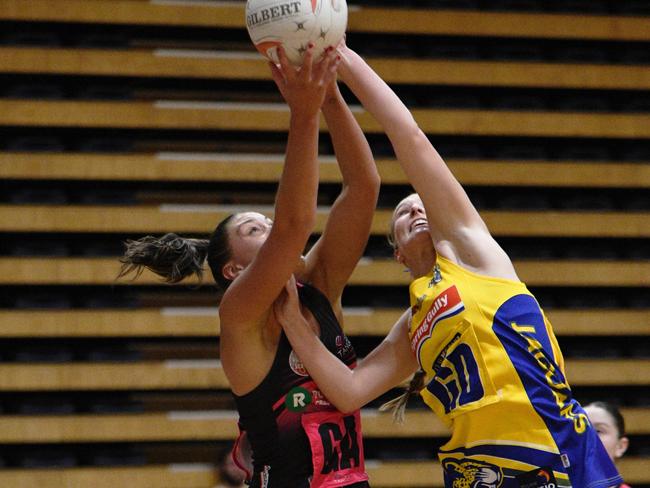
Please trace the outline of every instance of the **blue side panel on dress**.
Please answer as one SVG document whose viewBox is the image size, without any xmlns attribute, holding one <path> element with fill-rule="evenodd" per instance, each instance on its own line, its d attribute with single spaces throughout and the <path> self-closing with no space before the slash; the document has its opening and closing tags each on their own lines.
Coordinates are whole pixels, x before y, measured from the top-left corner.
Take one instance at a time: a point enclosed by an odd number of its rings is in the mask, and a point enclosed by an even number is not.
<svg viewBox="0 0 650 488">
<path fill-rule="evenodd" d="M 555 360 L 543 315 L 535 299 L 531 295 L 522 294 L 511 297 L 500 307 L 494 317 L 493 330 L 507 352 L 522 382 L 532 406 L 544 421 L 559 448 L 563 469 L 559 470 L 568 473 L 573 486 L 577 488 L 604 488 L 616 485 L 622 481 L 615 467 L 607 455 L 595 431 L 589 423 L 583 409 L 574 398 L 564 375 Z"/>
</svg>

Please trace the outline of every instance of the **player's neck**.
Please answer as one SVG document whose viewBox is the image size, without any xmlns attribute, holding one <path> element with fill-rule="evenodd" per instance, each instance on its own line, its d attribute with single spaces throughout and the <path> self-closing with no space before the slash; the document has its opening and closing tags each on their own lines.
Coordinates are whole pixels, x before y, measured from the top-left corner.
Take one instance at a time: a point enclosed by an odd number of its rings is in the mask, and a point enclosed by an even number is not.
<svg viewBox="0 0 650 488">
<path fill-rule="evenodd" d="M 436 261 L 436 253 L 432 249 L 431 253 L 426 251 L 419 255 L 410 259 L 407 266 L 413 279 L 417 279 L 430 273 Z"/>
</svg>

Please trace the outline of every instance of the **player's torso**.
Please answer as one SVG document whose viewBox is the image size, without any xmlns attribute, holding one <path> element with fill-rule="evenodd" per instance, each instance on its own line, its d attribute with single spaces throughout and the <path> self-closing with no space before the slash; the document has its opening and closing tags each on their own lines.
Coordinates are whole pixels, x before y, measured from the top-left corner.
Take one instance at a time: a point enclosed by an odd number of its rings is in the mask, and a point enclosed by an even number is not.
<svg viewBox="0 0 650 488">
<path fill-rule="evenodd" d="M 272 367 L 262 383 L 247 395 L 236 397 L 242 427 L 246 431 L 252 446 L 256 473 L 250 486 L 259 487 L 311 486 L 315 487 L 346 486 L 365 480 L 359 411 L 344 416 L 324 397 L 289 344 L 286 336 L 282 334 Z M 301 289 L 301 302 L 306 305 L 319 325 L 321 340 L 330 351 L 351 367 L 356 363 L 356 356 L 349 339 L 345 336 L 334 316 L 331 308 L 316 289 Z"/>
<path fill-rule="evenodd" d="M 535 460 L 547 456 L 554 468 L 560 461 L 561 452 L 551 430 L 557 421 L 558 429 L 571 435 L 585 429 L 583 414 L 576 409 L 562 370 L 563 362 L 553 333 L 536 301 L 523 283 L 476 275 L 439 256 L 435 269 L 428 276 L 417 279 L 411 285 L 412 322 L 410 328 L 411 346 L 422 368 L 427 374 L 427 384 L 421 393 L 425 402 L 453 431 L 451 439 L 441 450 L 441 459 L 450 473 L 475 472 L 485 459 L 484 468 L 499 474 L 525 472 L 538 465 Z"/>
<path fill-rule="evenodd" d="M 416 280 L 410 285 L 412 314 L 410 329 L 411 346 L 422 368 L 427 374 L 428 380 L 437 379 L 427 388 L 425 400 L 437 414 L 449 423 L 458 416 L 495 402 L 506 394 L 515 395 L 520 392 L 503 389 L 517 382 L 517 372 L 512 368 L 507 349 L 499 339 L 498 332 L 493 327 L 497 314 L 501 315 L 501 322 L 509 323 L 516 331 L 524 314 L 528 314 L 545 329 L 545 321 L 537 303 L 523 283 L 480 276 L 463 269 L 443 258 L 439 258 L 432 273 Z M 507 310 L 502 306 L 514 297 L 519 297 L 518 306 Z"/>
</svg>

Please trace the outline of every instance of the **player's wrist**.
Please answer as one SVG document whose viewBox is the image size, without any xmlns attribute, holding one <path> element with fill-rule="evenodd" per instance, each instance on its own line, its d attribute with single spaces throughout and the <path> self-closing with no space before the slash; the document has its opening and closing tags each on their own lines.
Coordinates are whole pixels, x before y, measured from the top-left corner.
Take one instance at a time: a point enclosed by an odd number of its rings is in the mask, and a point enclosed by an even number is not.
<svg viewBox="0 0 650 488">
<path fill-rule="evenodd" d="M 290 126 L 297 128 L 301 127 L 307 129 L 313 126 L 318 126 L 319 122 L 319 117 L 320 107 L 308 107 L 303 106 L 295 108 L 291 107 L 290 114 Z"/>
<path fill-rule="evenodd" d="M 341 94 L 338 89 L 333 93 L 328 93 L 326 96 L 322 107 L 324 111 L 328 109 L 334 109 L 341 108 L 345 103 L 345 102 Z"/>
</svg>

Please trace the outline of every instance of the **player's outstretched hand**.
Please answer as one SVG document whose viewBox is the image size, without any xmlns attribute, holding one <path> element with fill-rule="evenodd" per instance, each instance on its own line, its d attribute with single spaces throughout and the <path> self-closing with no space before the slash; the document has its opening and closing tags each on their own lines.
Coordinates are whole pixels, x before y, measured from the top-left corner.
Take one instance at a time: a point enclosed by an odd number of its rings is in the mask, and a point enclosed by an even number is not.
<svg viewBox="0 0 650 488">
<path fill-rule="evenodd" d="M 278 48 L 279 65 L 270 63 L 273 79 L 292 112 L 300 113 L 311 116 L 317 114 L 323 102 L 327 88 L 335 78 L 340 58 L 335 49 L 328 47 L 320 60 L 314 61 L 313 56 L 313 44 L 310 43 L 305 52 L 302 65 L 298 68 L 294 68 L 289 62 L 282 47 Z"/>
</svg>

